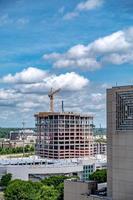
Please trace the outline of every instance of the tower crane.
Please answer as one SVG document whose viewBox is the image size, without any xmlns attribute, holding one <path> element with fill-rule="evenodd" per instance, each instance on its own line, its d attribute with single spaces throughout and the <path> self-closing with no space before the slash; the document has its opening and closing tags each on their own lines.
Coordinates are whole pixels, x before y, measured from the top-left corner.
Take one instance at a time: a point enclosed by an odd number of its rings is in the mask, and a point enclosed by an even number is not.
<svg viewBox="0 0 133 200">
<path fill-rule="evenodd" d="M 51 90 L 48 94 L 48 96 L 50 99 L 50 112 L 54 112 L 54 95 L 60 91 L 60 89 L 54 90 L 51 88 Z"/>
</svg>

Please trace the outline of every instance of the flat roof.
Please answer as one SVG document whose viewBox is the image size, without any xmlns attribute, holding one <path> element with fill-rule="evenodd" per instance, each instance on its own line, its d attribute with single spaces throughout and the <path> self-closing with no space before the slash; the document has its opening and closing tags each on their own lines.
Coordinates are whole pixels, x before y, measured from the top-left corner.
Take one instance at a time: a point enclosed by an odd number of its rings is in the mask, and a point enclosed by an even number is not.
<svg viewBox="0 0 133 200">
<path fill-rule="evenodd" d="M 109 90 L 125 90 L 125 89 L 129 90 L 133 89 L 133 85 L 124 85 L 122 86 L 114 86 L 110 88 L 107 88 L 107 92 Z"/>
<path fill-rule="evenodd" d="M 47 116 L 59 115 L 63 116 L 65 115 L 74 116 L 85 117 L 89 118 L 88 117 L 92 119 L 93 119 L 93 116 L 88 114 L 83 114 L 71 112 L 41 112 L 37 113 L 33 116 L 37 117 L 36 116 L 42 117 Z"/>
<path fill-rule="evenodd" d="M 95 164 L 93 163 L 97 164 L 106 162 L 106 156 L 102 156 L 102 154 L 100 158 L 100 156 L 98 157 L 90 157 L 80 158 L 58 159 L 54 159 L 40 158 L 37 156 L 26 157 L 14 158 L 0 158 L 0 165 L 11 165 L 9 164 L 13 165 L 23 163 L 40 163 L 45 162 L 47 164 L 65 165 L 72 164 L 79 164 L 83 165 L 90 164 Z"/>
</svg>

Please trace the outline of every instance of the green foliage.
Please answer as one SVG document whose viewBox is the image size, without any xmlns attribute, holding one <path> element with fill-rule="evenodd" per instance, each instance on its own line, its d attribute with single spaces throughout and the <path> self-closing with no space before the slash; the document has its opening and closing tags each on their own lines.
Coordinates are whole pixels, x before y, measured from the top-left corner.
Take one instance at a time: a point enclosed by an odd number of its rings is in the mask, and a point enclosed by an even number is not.
<svg viewBox="0 0 133 200">
<path fill-rule="evenodd" d="M 9 183 L 11 180 L 12 176 L 13 175 L 9 173 L 4 175 L 3 175 L 0 182 L 0 185 L 6 187 Z"/>
<path fill-rule="evenodd" d="M 8 138 L 8 134 L 9 136 L 10 131 L 14 131 L 21 130 L 20 128 L 4 128 L 0 127 L 0 138 Z M 34 128 L 30 128 L 30 129 L 35 130 Z"/>
<path fill-rule="evenodd" d="M 105 139 L 101 137 L 102 138 L 96 139 L 95 138 L 94 142 L 103 143 L 107 143 L 107 139 Z"/>
<path fill-rule="evenodd" d="M 56 188 L 58 192 L 58 200 L 63 200 L 64 198 L 64 182 L 63 182 L 59 184 Z"/>
<path fill-rule="evenodd" d="M 56 188 L 60 185 L 59 184 L 64 182 L 64 180 L 68 178 L 68 177 L 61 175 L 63 176 L 52 176 L 48 178 L 46 178 L 43 180 L 42 181 L 43 184 L 48 186 L 52 186 Z"/>
<path fill-rule="evenodd" d="M 93 173 L 90 175 L 89 174 L 89 179 L 92 180 L 94 180 L 98 182 L 98 183 L 102 183 L 107 181 L 107 170 L 105 169 L 101 169 L 103 170 L 97 170 Z"/>
<path fill-rule="evenodd" d="M 9 185 L 7 187 L 5 191 L 5 200 L 40 200 L 39 197 L 39 193 L 37 192 L 41 190 L 41 187 L 43 187 L 41 183 L 34 183 L 30 181 L 14 180 L 15 181 L 11 181 Z"/>
<path fill-rule="evenodd" d="M 14 148 L 4 147 L 5 148 L 0 147 L 0 155 L 10 154 L 23 153 L 23 147 L 12 147 Z M 27 153 L 33 152 L 34 151 L 34 147 L 32 145 L 30 146 L 31 145 L 26 145 L 24 148 L 24 152 Z"/>
<path fill-rule="evenodd" d="M 43 180 L 40 182 L 25 181 L 19 180 L 10 181 L 4 193 L 5 199 L 6 200 L 63 200 L 64 192 L 64 180 L 68 178 L 68 177 L 61 175 L 63 176 L 52 176 Z"/>
<path fill-rule="evenodd" d="M 39 193 L 39 195 L 38 200 L 58 200 L 58 195 L 59 195 L 57 190 L 52 186 L 48 186 L 44 185 L 41 189 Z"/>
<path fill-rule="evenodd" d="M 57 190 L 54 187 L 50 186 L 46 186 L 44 185 L 40 182 L 23 181 L 21 180 L 13 180 L 15 181 L 11 181 L 9 185 L 7 187 L 5 191 L 5 200 L 57 200 L 59 195 Z"/>
<path fill-rule="evenodd" d="M 1 128 L 0 126 L 0 138 L 8 138 L 8 136 L 10 132 L 11 131 L 21 130 L 17 128 Z"/>
</svg>

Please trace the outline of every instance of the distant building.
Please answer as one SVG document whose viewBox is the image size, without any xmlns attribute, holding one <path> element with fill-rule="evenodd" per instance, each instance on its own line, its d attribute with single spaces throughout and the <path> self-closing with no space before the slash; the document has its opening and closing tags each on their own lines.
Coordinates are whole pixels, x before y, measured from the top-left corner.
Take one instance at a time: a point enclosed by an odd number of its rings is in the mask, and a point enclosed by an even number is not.
<svg viewBox="0 0 133 200">
<path fill-rule="evenodd" d="M 8 138 L 10 140 L 20 140 L 25 139 L 26 141 L 27 137 L 32 136 L 33 136 L 34 139 L 35 133 L 32 129 L 25 129 L 23 130 L 18 130 L 10 131 Z"/>
<path fill-rule="evenodd" d="M 113 198 L 111 199 L 116 200 L 129 200 L 133 199 L 133 86 L 124 86 L 120 87 L 114 87 L 110 89 L 107 90 L 107 147 L 108 155 L 107 153 L 108 163 L 108 196 Z"/>
<path fill-rule="evenodd" d="M 37 135 L 36 154 L 41 157 L 44 158 L 58 159 L 75 158 L 86 157 L 93 155 L 93 117 L 88 115 L 82 115 L 70 112 L 66 113 L 66 112 L 61 113 L 51 112 L 41 112 L 37 114 L 35 114 L 36 122 Z"/>
<path fill-rule="evenodd" d="M 97 142 L 99 141 L 94 141 L 94 155 L 101 154 L 105 154 L 106 156 L 107 152 L 107 143 L 105 142 L 99 142 L 101 141 Z"/>
</svg>

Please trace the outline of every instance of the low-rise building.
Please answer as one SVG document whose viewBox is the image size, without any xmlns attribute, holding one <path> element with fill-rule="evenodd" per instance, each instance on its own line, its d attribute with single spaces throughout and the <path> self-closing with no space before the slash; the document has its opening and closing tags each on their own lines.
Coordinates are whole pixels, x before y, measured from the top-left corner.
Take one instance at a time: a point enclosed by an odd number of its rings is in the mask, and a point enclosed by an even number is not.
<svg viewBox="0 0 133 200">
<path fill-rule="evenodd" d="M 0 161 L 0 173 L 2 172 L 3 174 L 3 168 L 5 171 L 5 173 L 10 173 L 13 175 L 13 179 L 20 179 L 24 180 L 35 179 L 41 179 L 49 176 L 56 175 L 60 175 L 64 174 L 65 175 L 72 176 L 74 175 L 79 176 L 80 179 L 85 181 L 89 179 L 89 174 L 93 173 L 97 168 L 101 168 L 102 169 L 106 164 L 106 160 L 100 160 L 96 158 L 86 159 L 58 159 L 60 160 L 52 159 L 41 159 L 37 157 L 31 157 L 27 158 L 1 158 Z"/>
<path fill-rule="evenodd" d="M 105 196 L 106 194 L 107 188 L 106 183 L 102 184 L 98 184 L 94 181 L 82 181 L 70 179 L 64 181 L 64 200 L 110 200 L 112 199 Z"/>
<path fill-rule="evenodd" d="M 97 155 L 94 157 L 86 159 L 82 159 L 83 168 L 82 177 L 81 175 L 81 180 L 87 181 L 88 179 L 89 181 L 89 175 L 96 171 L 98 169 L 107 169 L 107 160 L 106 155 Z"/>
</svg>

